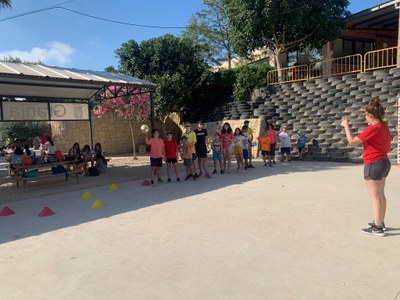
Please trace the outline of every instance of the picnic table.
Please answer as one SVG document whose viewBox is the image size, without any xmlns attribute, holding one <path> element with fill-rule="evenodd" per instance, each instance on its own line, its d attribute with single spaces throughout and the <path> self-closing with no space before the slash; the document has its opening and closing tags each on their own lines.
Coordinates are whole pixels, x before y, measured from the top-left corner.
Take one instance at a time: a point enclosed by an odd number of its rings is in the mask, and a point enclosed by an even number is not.
<svg viewBox="0 0 400 300">
<path fill-rule="evenodd" d="M 79 175 L 82 171 L 76 169 L 76 163 L 72 160 L 65 160 L 63 161 L 52 162 L 48 162 L 41 164 L 35 164 L 27 166 L 25 165 L 13 165 L 14 169 L 10 170 L 14 173 L 11 177 L 15 179 L 17 188 L 19 188 L 20 182 L 23 182 L 24 186 L 24 190 L 26 191 L 26 183 L 29 181 L 34 181 L 55 176 L 65 176 L 65 180 L 68 181 L 70 176 L 74 175 L 79 184 Z M 38 170 L 38 174 L 33 177 L 25 177 L 26 172 L 36 169 Z M 54 173 L 53 168 L 59 166 L 63 166 L 66 172 Z"/>
</svg>

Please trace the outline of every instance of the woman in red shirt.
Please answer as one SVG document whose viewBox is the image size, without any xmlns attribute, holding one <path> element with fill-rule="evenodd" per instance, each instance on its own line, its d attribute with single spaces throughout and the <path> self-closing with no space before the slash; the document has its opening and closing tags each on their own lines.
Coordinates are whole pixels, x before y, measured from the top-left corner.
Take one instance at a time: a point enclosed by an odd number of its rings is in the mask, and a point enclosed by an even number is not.
<svg viewBox="0 0 400 300">
<path fill-rule="evenodd" d="M 364 164 L 364 177 L 372 202 L 374 221 L 368 225 L 371 227 L 361 230 L 367 234 L 371 234 L 384 237 L 386 228 L 384 223 L 386 208 L 386 199 L 384 191 L 386 178 L 390 171 L 391 165 L 387 155 L 390 150 L 390 145 L 391 139 L 390 132 L 387 125 L 383 120 L 384 114 L 384 109 L 379 98 L 374 98 L 369 103 L 365 112 L 365 117 L 369 126 L 361 133 L 353 138 L 350 128 L 349 123 L 347 119 L 343 119 L 341 124 L 344 128 L 346 133 L 346 137 L 350 145 L 359 144 L 363 143 L 364 152 L 363 156 Z"/>
<path fill-rule="evenodd" d="M 231 156 L 232 152 L 234 136 L 233 131 L 229 123 L 227 123 L 227 122 L 223 124 L 223 128 L 222 128 L 220 137 L 221 137 L 222 144 L 223 164 L 223 172 L 226 172 L 226 165 L 228 169 L 227 172 L 230 173 L 231 163 Z"/>
</svg>

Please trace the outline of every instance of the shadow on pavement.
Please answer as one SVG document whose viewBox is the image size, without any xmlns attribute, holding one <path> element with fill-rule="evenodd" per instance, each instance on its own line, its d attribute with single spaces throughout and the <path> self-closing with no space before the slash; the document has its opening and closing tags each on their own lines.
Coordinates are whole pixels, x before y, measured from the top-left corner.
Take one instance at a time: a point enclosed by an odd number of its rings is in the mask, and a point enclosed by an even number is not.
<svg viewBox="0 0 400 300">
<path fill-rule="evenodd" d="M 216 174 L 210 179 L 202 177 L 195 182 L 178 182 L 160 184 L 155 187 L 142 187 L 142 181 L 148 177 L 150 167 L 142 165 L 147 163 L 148 158 L 144 157 L 134 166 L 130 163 L 125 163 L 124 159 L 114 158 L 108 172 L 97 177 L 82 177 L 80 185 L 73 179 L 67 182 L 57 178 L 45 182 L 29 183 L 28 192 L 6 183 L 8 179 L 4 176 L 5 170 L 1 171 L 0 188 L 0 209 L 7 206 L 14 210 L 17 214 L 5 217 L 0 217 L 0 243 L 4 243 L 84 223 L 121 214 L 172 201 L 184 200 L 184 198 L 192 196 L 213 197 L 209 192 L 223 189 L 231 192 L 236 185 L 242 185 L 254 180 L 265 179 L 266 187 L 271 188 L 268 184 L 268 177 L 294 173 L 318 172 L 324 170 L 339 170 L 348 164 L 325 162 L 296 162 L 277 164 L 272 167 L 264 167 L 259 159 L 254 162 L 256 169 L 249 169 L 246 174 L 233 172 L 224 175 Z M 48 206 L 56 212 L 54 216 L 43 218 L 36 217 L 44 206 Z M 90 205 L 97 197 L 105 203 L 105 209 L 90 209 Z M 79 198 L 83 192 L 89 190 L 96 196 L 88 202 Z M 119 184 L 120 190 L 113 192 L 108 191 L 108 186 L 113 183 Z M 307 182 L 307 176 L 303 176 L 304 184 L 312 186 L 315 182 Z M 283 179 L 282 186 L 274 186 L 285 192 Z M 166 168 L 163 167 L 163 178 L 166 179 Z M 180 165 L 181 178 L 183 178 L 183 169 Z M 400 234 L 391 232 L 387 235 L 396 235 Z M 208 170 L 212 170 L 210 162 Z M 353 165 L 359 168 L 361 173 L 361 166 Z"/>
</svg>

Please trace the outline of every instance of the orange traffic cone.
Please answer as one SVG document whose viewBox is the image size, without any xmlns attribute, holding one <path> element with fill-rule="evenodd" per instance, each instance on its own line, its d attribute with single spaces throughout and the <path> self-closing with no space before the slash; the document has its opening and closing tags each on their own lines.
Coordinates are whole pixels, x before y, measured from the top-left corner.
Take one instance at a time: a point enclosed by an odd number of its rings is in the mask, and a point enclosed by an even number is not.
<svg viewBox="0 0 400 300">
<path fill-rule="evenodd" d="M 151 184 L 147 179 L 143 181 L 142 186 L 150 186 Z"/>
<path fill-rule="evenodd" d="M 15 214 L 15 212 L 13 210 L 6 206 L 6 207 L 3 208 L 0 212 L 0 216 L 7 216 Z"/>
<path fill-rule="evenodd" d="M 48 207 L 44 207 L 41 212 L 40 211 L 39 217 L 45 217 L 50 216 L 55 214 L 54 211 L 53 211 L 49 208 Z"/>
</svg>

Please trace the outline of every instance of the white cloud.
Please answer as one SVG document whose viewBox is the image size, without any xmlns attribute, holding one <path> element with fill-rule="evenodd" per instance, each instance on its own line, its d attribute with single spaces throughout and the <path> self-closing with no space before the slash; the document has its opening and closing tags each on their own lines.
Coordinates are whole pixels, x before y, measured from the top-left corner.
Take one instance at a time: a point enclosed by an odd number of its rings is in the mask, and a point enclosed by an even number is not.
<svg viewBox="0 0 400 300">
<path fill-rule="evenodd" d="M 0 60 L 6 57 L 6 58 L 10 56 L 14 58 L 19 58 L 23 61 L 40 61 L 44 63 L 49 65 L 53 64 L 60 65 L 64 65 L 69 64 L 72 60 L 73 55 L 78 51 L 68 44 L 63 43 L 59 42 L 52 42 L 47 44 L 45 48 L 35 47 L 30 50 L 26 51 L 22 50 L 12 50 L 0 52 Z"/>
</svg>

